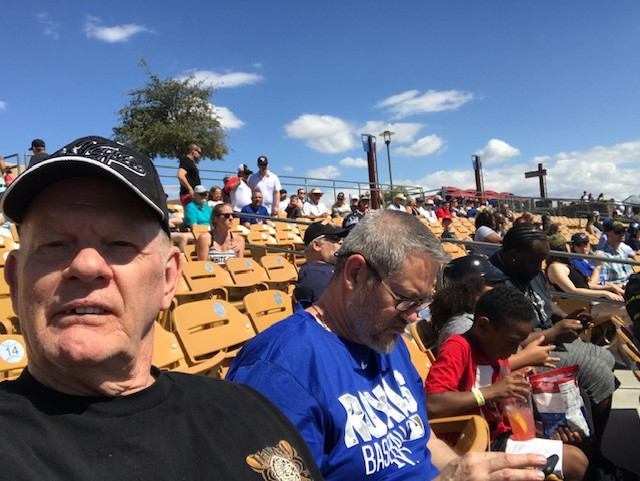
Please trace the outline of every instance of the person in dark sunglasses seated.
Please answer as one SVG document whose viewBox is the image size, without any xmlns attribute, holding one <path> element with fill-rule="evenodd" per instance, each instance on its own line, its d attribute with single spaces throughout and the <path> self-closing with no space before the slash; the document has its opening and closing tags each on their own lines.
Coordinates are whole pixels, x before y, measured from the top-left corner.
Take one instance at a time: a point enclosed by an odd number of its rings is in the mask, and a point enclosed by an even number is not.
<svg viewBox="0 0 640 481">
<path fill-rule="evenodd" d="M 227 259 L 233 257 L 244 257 L 245 241 L 241 235 L 234 236 L 232 231 L 233 225 L 233 210 L 231 204 L 227 203 L 221 203 L 213 207 L 211 218 L 211 229 L 209 233 L 204 233 L 199 235 L 196 243 L 196 251 L 198 260 L 204 261 L 208 260 L 224 266 Z"/>
</svg>

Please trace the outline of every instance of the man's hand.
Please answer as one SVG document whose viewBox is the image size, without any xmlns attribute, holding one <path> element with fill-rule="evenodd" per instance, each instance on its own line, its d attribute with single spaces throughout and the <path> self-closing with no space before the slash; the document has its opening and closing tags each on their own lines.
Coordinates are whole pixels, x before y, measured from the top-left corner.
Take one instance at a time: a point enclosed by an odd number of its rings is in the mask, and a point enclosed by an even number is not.
<svg viewBox="0 0 640 481">
<path fill-rule="evenodd" d="M 583 329 L 583 325 L 581 321 L 575 318 L 566 318 L 556 322 L 550 330 L 554 333 L 552 336 L 555 342 L 573 342 L 578 336 Z"/>
<path fill-rule="evenodd" d="M 543 467 L 546 463 L 546 458 L 540 455 L 532 454 L 510 454 L 499 452 L 469 452 L 446 465 L 434 480 L 441 481 L 499 481 L 503 480 L 516 481 L 540 481 L 545 479 L 544 473 L 539 469 L 529 469 Z"/>
<path fill-rule="evenodd" d="M 524 401 L 526 401 L 531 389 L 530 384 L 521 372 L 515 371 L 508 374 L 498 381 L 485 388 L 481 388 L 482 393 L 486 401 L 496 401 L 511 398 L 515 398 Z"/>
</svg>

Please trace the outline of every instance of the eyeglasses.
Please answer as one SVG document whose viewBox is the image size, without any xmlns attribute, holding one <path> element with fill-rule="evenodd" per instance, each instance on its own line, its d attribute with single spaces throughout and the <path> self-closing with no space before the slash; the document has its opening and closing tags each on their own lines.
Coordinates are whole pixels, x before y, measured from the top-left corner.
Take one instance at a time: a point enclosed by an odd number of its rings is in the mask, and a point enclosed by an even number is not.
<svg viewBox="0 0 640 481">
<path fill-rule="evenodd" d="M 229 219 L 233 218 L 233 214 L 231 213 L 223 213 L 219 214 L 220 217 L 224 217 L 225 219 Z"/>
<path fill-rule="evenodd" d="M 391 295 L 396 302 L 395 309 L 400 312 L 404 312 L 412 310 L 418 312 L 427 308 L 433 301 L 433 297 L 430 295 L 424 299 L 416 300 L 403 298 L 397 295 L 382 278 L 375 267 L 369 263 L 369 261 L 365 258 L 367 266 Z"/>
<path fill-rule="evenodd" d="M 209 195 L 208 192 L 204 192 L 206 193 L 198 193 L 199 195 L 203 197 L 207 197 Z"/>
</svg>

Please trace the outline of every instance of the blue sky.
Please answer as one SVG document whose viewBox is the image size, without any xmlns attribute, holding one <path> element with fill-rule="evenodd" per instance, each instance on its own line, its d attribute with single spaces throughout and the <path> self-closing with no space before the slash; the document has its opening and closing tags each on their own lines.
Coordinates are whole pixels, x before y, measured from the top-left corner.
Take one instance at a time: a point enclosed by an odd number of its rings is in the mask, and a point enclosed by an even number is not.
<svg viewBox="0 0 640 481">
<path fill-rule="evenodd" d="M 378 134 L 387 128 L 395 132 L 391 145 L 393 181 L 434 189 L 444 185 L 474 188 L 471 154 L 482 155 L 486 188 L 537 196 L 538 181 L 522 175 L 542 161 L 549 172 L 547 184 L 550 195 L 576 197 L 584 190 L 618 198 L 640 193 L 637 186 L 640 158 L 640 3 L 635 0 L 608 1 L 404 1 L 400 2 L 328 0 L 323 2 L 265 1 L 64 1 L 0 1 L 0 35 L 3 75 L 0 84 L 0 154 L 25 153 L 32 138 L 43 138 L 51 152 L 77 137 L 94 134 L 110 137 L 117 122 L 116 112 L 128 102 L 127 92 L 143 85 L 146 77 L 137 60 L 144 56 L 151 70 L 161 77 L 183 77 L 190 74 L 216 87 L 212 101 L 227 132 L 230 151 L 224 161 L 203 161 L 204 169 L 233 170 L 243 161 L 253 167 L 259 154 L 268 155 L 271 170 L 279 174 L 367 181 L 360 133 Z M 378 169 L 381 183 L 389 180 L 384 142 L 379 138 Z M 167 191 L 176 192 L 177 180 L 166 177 Z M 162 165 L 176 165 L 174 159 L 158 159 Z"/>
</svg>

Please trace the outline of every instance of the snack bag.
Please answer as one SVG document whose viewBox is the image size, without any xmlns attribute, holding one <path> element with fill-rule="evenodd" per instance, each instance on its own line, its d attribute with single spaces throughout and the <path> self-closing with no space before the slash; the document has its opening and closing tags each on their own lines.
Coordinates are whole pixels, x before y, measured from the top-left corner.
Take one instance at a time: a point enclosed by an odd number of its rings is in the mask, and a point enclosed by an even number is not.
<svg viewBox="0 0 640 481">
<path fill-rule="evenodd" d="M 537 374 L 530 377 L 534 402 L 542 420 L 544 437 L 549 438 L 562 426 L 569 427 L 572 431 L 577 432 L 584 437 L 589 437 L 590 431 L 586 419 L 584 404 L 579 389 L 576 375 L 579 370 L 579 365 L 573 365 Z"/>
</svg>

